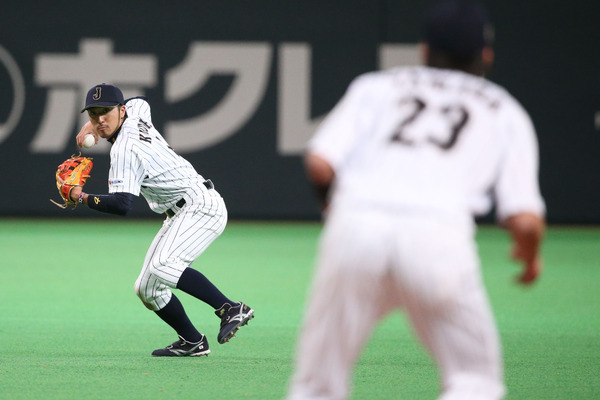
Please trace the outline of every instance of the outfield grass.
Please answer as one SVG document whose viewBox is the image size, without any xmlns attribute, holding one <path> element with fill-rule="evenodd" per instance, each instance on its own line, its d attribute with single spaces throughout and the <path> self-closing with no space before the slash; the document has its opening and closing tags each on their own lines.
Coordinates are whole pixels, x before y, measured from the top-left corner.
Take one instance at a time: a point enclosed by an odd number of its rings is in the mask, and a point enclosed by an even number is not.
<svg viewBox="0 0 600 400">
<path fill-rule="evenodd" d="M 176 359 L 150 358 L 150 351 L 176 340 L 174 333 L 136 298 L 133 289 L 145 252 L 162 221 L 158 220 L 110 219 L 78 220 L 70 218 L 64 220 L 0 219 L 1 276 L 0 299 L 0 399 L 223 399 L 242 398 L 266 400 L 283 398 L 291 370 L 296 334 L 301 318 L 320 225 L 315 223 L 232 222 L 221 236 L 194 265 L 231 297 L 248 302 L 256 311 L 256 317 L 229 344 L 219 345 L 216 340 L 219 322 L 209 307 L 184 294 L 179 295 L 192 320 L 208 338 L 212 352 L 209 357 Z M 486 279 L 504 345 L 508 399 L 600 399 L 600 229 L 550 228 L 543 252 L 546 270 L 542 279 L 535 287 L 526 290 L 511 283 L 518 268 L 507 260 L 508 242 L 503 232 L 484 226 L 477 235 Z M 437 372 L 399 315 L 393 315 L 377 329 L 356 370 L 353 399 L 434 399 L 438 393 Z"/>
</svg>

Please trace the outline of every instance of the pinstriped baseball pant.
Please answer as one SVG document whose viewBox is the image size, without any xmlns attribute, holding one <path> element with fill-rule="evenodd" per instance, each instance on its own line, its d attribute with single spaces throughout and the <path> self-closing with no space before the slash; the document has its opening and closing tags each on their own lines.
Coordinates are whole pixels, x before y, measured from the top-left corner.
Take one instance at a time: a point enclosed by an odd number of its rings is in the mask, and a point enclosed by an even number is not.
<svg viewBox="0 0 600 400">
<path fill-rule="evenodd" d="M 224 230 L 227 222 L 227 211 L 223 200 L 215 190 L 210 190 L 207 196 L 210 196 L 211 206 L 209 212 L 203 211 L 202 206 L 189 201 L 172 217 L 165 220 L 162 227 L 155 237 L 147 253 L 142 270 L 135 284 L 135 292 L 149 310 L 157 311 L 166 306 L 171 298 L 172 293 L 171 289 L 176 287 L 179 279 L 184 270 L 192 264 Z"/>
<path fill-rule="evenodd" d="M 316 270 L 298 343 L 295 370 L 289 389 L 288 400 L 312 399 L 327 400 L 346 399 L 349 395 L 353 368 L 373 329 L 381 319 L 394 310 L 405 310 L 417 336 L 433 356 L 442 377 L 442 393 L 439 400 L 496 400 L 502 398 L 504 391 L 500 344 L 490 307 L 481 278 L 475 246 L 470 229 L 458 229 L 455 225 L 441 222 L 435 218 L 386 215 L 376 212 L 362 212 L 354 209 L 347 213 L 332 211 L 321 237 Z"/>
</svg>

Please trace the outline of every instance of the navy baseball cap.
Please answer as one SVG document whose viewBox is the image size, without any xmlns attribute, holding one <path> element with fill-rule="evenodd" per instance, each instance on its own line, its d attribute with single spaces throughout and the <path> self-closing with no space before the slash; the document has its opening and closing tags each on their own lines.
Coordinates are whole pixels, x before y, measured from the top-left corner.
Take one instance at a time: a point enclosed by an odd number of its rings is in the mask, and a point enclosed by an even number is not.
<svg viewBox="0 0 600 400">
<path fill-rule="evenodd" d="M 460 58 L 470 58 L 479 54 L 484 47 L 492 44 L 494 35 L 493 26 L 483 5 L 474 1 L 466 0 L 445 0 L 435 4 L 426 14 L 424 24 L 424 40 L 432 49 L 441 51 Z"/>
<path fill-rule="evenodd" d="M 81 112 L 82 113 L 91 107 L 109 107 L 124 104 L 124 98 L 122 92 L 118 87 L 104 83 L 102 83 L 91 88 L 87 93 L 85 107 Z"/>
</svg>

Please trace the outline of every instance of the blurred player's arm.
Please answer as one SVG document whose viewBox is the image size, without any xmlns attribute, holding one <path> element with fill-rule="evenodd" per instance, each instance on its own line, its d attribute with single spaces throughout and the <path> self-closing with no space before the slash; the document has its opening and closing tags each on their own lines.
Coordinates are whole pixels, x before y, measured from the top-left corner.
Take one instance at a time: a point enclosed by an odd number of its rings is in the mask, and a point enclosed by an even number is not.
<svg viewBox="0 0 600 400">
<path fill-rule="evenodd" d="M 335 177 L 335 173 L 331 165 L 322 157 L 309 151 L 304 158 L 304 164 L 308 180 L 312 185 L 316 193 L 321 206 L 323 210 L 327 208 L 331 185 Z"/>
<path fill-rule="evenodd" d="M 328 205 L 332 185 L 336 177 L 335 172 L 336 167 L 342 164 L 356 144 L 360 131 L 356 116 L 360 114 L 361 104 L 370 102 L 369 91 L 371 75 L 367 74 L 354 79 L 344 95 L 319 126 L 315 134 L 308 144 L 304 159 L 304 165 L 308 180 L 314 188 L 323 211 Z"/>
<path fill-rule="evenodd" d="M 522 273 L 518 276 L 518 282 L 525 284 L 532 284 L 538 277 L 542 270 L 542 264 L 540 256 L 540 250 L 541 244 L 545 231 L 545 219 L 537 214 L 524 212 L 509 216 L 502 224 L 509 232 L 513 240 L 512 257 L 516 260 L 522 262 L 523 269 Z"/>
<path fill-rule="evenodd" d="M 506 145 L 507 152 L 499 171 L 498 181 L 496 185 L 497 219 L 509 232 L 513 243 L 511 257 L 522 264 L 522 271 L 518 277 L 518 282 L 525 284 L 531 284 L 539 278 L 542 268 L 542 262 L 540 256 L 540 250 L 545 230 L 545 203 L 541 195 L 538 176 L 539 172 L 539 153 L 536 133 L 532 122 L 529 116 L 519 103 L 513 102 L 505 104 L 505 125 L 500 125 L 505 131 L 507 140 Z"/>
</svg>

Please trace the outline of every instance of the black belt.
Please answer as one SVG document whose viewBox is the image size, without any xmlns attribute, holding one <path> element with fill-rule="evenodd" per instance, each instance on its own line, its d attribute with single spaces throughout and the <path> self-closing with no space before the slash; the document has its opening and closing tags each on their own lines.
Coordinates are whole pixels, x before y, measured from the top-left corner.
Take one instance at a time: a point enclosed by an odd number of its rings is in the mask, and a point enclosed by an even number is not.
<svg viewBox="0 0 600 400">
<path fill-rule="evenodd" d="M 210 179 L 208 179 L 203 182 L 204 187 L 205 186 L 208 190 L 214 189 L 214 185 Z M 178 210 L 176 210 L 172 208 L 165 211 L 165 213 L 169 218 L 173 217 Z M 185 199 L 181 198 L 175 205 L 178 209 L 181 209 L 186 203 Z"/>
</svg>

